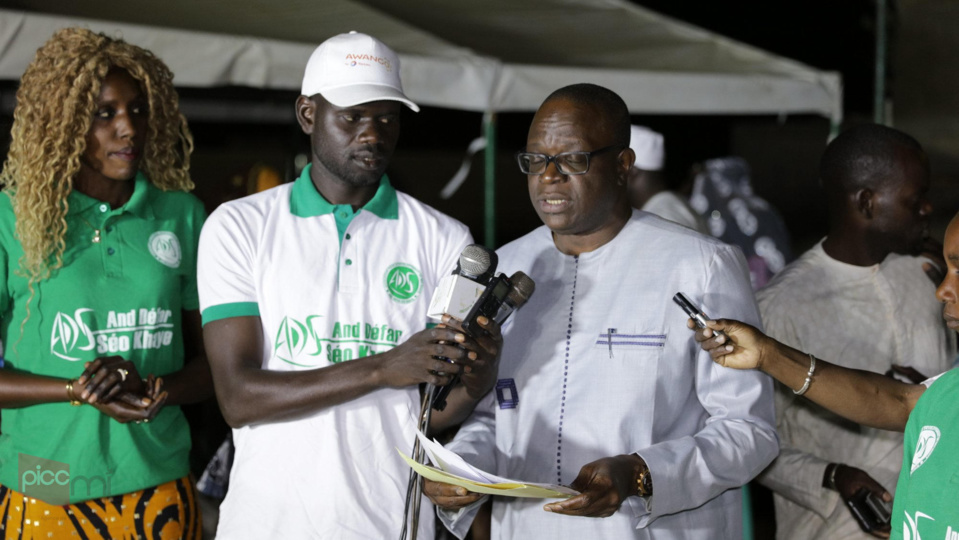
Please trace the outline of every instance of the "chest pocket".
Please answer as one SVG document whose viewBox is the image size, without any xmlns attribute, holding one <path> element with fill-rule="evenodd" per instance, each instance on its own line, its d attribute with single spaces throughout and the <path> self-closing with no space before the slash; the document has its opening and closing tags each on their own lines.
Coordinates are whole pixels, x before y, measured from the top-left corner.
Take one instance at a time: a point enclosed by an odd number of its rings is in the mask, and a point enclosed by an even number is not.
<svg viewBox="0 0 959 540">
<path fill-rule="evenodd" d="M 613 359 L 625 356 L 631 357 L 636 356 L 644 358 L 658 358 L 664 349 L 667 336 L 662 330 L 641 330 L 623 329 L 611 327 L 599 332 L 593 345 L 593 355 L 598 358 L 607 357 Z"/>
<path fill-rule="evenodd" d="M 614 400 L 654 409 L 658 375 L 661 370 L 665 353 L 667 334 L 659 327 L 642 325 L 637 327 L 605 328 L 595 331 L 595 338 L 590 348 L 590 361 L 577 369 L 588 370 L 590 385 L 583 393 L 577 394 L 575 401 L 584 411 L 607 410 L 607 401 Z M 632 433 L 628 437 L 639 437 L 648 442 L 649 433 Z"/>
</svg>

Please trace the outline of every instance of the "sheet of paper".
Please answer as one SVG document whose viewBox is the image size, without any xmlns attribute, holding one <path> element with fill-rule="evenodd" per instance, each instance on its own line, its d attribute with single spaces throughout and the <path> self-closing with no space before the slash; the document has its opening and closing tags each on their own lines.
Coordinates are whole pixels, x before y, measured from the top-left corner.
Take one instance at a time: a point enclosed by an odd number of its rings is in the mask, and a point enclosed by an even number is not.
<svg viewBox="0 0 959 540">
<path fill-rule="evenodd" d="M 431 480 L 456 485 L 477 493 L 514 497 L 547 498 L 567 498 L 579 493 L 565 486 L 525 482 L 496 476 L 469 465 L 461 456 L 448 450 L 436 441 L 432 441 L 420 432 L 416 433 L 434 466 L 430 466 L 418 463 L 398 450 L 406 462 L 418 473 Z"/>
<path fill-rule="evenodd" d="M 439 443 L 430 439 L 418 430 L 417 436 L 434 466 L 446 472 L 475 482 L 488 484 L 501 483 L 508 483 L 512 481 L 489 474 L 468 464 L 460 455 L 448 450 Z"/>
</svg>

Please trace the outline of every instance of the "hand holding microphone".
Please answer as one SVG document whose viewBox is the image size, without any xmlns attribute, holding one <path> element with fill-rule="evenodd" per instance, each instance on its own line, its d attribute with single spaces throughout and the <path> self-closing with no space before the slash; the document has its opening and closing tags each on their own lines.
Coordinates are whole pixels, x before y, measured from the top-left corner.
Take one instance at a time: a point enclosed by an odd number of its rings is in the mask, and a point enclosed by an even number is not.
<svg viewBox="0 0 959 540">
<path fill-rule="evenodd" d="M 503 274 L 499 276 L 501 283 L 491 283 L 488 289 L 489 298 L 481 298 L 464 321 L 463 326 L 467 333 L 476 339 L 489 353 L 488 364 L 481 364 L 471 371 L 464 373 L 461 377 L 471 397 L 478 399 L 487 393 L 495 384 L 497 377 L 499 352 L 502 346 L 501 327 L 511 315 L 528 301 L 535 289 L 534 281 L 522 271 L 516 271 L 508 280 Z M 504 297 L 502 283 L 508 283 L 509 287 Z"/>
<path fill-rule="evenodd" d="M 420 415 L 419 427 L 424 433 L 432 424 L 432 409 L 443 411 L 446 407 L 446 400 L 451 391 L 461 379 L 470 398 L 478 399 L 489 392 L 496 380 L 499 354 L 502 342 L 500 326 L 511 314 L 528 300 L 534 289 L 533 280 L 520 271 L 509 278 L 502 274 L 494 277 L 497 263 L 496 253 L 484 247 L 474 244 L 464 249 L 452 274 L 442 279 L 434 294 L 428 311 L 429 317 L 442 318 L 443 324 L 429 332 L 454 332 L 451 339 L 441 339 L 434 342 L 438 348 L 453 346 L 458 355 L 465 354 L 467 362 L 447 368 L 443 367 L 436 369 L 436 376 L 447 377 L 440 369 L 449 369 L 454 374 L 445 385 L 438 387 L 428 383 Z M 407 515 L 418 516 L 419 478 L 412 470 L 407 491 Z M 426 457 L 417 440 L 414 444 L 413 459 L 423 463 Z M 431 355 L 434 360 L 456 363 L 445 356 Z M 449 418 L 463 411 L 458 408 Z"/>
<path fill-rule="evenodd" d="M 471 244 L 464 248 L 452 273 L 441 280 L 434 292 L 428 311 L 428 316 L 442 320 L 445 325 L 466 334 L 457 322 L 467 315 L 478 298 L 483 295 L 486 286 L 494 274 L 498 260 L 494 251 L 477 244 Z M 438 388 L 431 386 L 427 390 L 432 394 L 431 406 L 440 411 L 444 410 L 449 389 L 459 381 L 458 377 L 454 376 L 449 383 Z M 449 358 L 433 357 L 449 362 Z M 471 356 L 478 356 L 474 351 Z M 439 375 L 446 375 L 443 371 Z"/>
<path fill-rule="evenodd" d="M 465 370 L 463 380 L 470 395 L 479 398 L 495 383 L 496 361 L 501 343 L 499 327 L 510 316 L 512 312 L 527 301 L 535 287 L 532 279 L 522 272 L 517 272 L 509 278 L 502 274 L 495 276 L 497 258 L 496 253 L 481 245 L 471 244 L 464 249 L 452 274 L 441 281 L 433 295 L 428 314 L 436 319 L 442 317 L 443 323 L 461 332 L 469 338 L 462 341 L 459 346 L 469 351 L 468 356 L 476 369 Z M 433 408 L 442 411 L 445 407 L 447 397 L 460 378 L 455 376 L 450 383 L 436 390 L 431 401 Z"/>
<path fill-rule="evenodd" d="M 463 321 L 463 329 L 475 337 L 476 333 L 476 321 L 479 316 L 495 321 L 498 325 L 502 325 L 513 312 L 528 301 L 535 289 L 535 283 L 523 271 L 517 271 L 509 278 L 502 274 L 490 280 L 489 284 L 483 294 L 472 308 Z"/>
<path fill-rule="evenodd" d="M 449 388 L 456 384 L 460 370 L 467 371 L 472 370 L 472 363 L 480 358 L 477 351 L 469 350 L 469 337 L 455 324 L 456 316 L 461 317 L 468 312 L 477 298 L 482 295 L 486 285 L 495 272 L 497 257 L 494 252 L 482 246 L 473 244 L 466 247 L 461 254 L 452 274 L 442 279 L 434 292 L 428 311 L 428 316 L 442 319 L 445 324 L 426 331 L 434 336 L 439 332 L 446 333 L 447 338 L 433 341 L 436 348 L 430 356 L 434 361 L 448 363 L 435 367 L 431 372 L 437 377 L 442 377 L 446 385 L 440 388 Z M 421 486 L 419 476 L 411 469 L 407 490 L 402 539 L 407 537 L 407 524 L 412 523 L 413 538 L 416 534 Z M 431 412 L 434 408 L 441 411 L 445 408 L 448 391 L 443 394 L 441 401 L 437 402 L 438 384 L 429 383 L 426 388 L 419 419 L 419 430 L 425 433 L 433 425 Z M 412 458 L 421 463 L 425 463 L 425 454 L 417 438 L 413 446 Z M 458 365 L 452 358 L 462 356 L 471 362 Z M 437 352 L 448 347 L 453 348 L 453 354 Z"/>
<path fill-rule="evenodd" d="M 512 313 L 526 302 L 535 290 L 535 283 L 525 273 L 518 271 L 509 278 L 502 274 L 491 279 L 483 293 L 461 323 L 453 319 L 444 319 L 446 323 L 455 328 L 459 328 L 480 346 L 480 350 L 470 351 L 476 353 L 472 369 L 465 371 L 461 378 L 470 396 L 478 400 L 495 384 L 497 361 L 502 342 L 500 327 Z M 455 376 L 453 381 L 437 390 L 432 401 L 433 408 L 442 411 L 447 397 L 457 381 Z"/>
</svg>

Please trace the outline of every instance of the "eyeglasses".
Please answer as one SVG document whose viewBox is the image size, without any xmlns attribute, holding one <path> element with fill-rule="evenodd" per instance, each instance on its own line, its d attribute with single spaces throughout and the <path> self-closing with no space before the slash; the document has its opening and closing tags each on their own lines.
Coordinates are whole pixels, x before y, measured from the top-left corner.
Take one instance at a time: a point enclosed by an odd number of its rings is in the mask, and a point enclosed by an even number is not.
<svg viewBox="0 0 959 540">
<path fill-rule="evenodd" d="M 520 151 L 516 153 L 516 158 L 522 173 L 529 175 L 539 175 L 545 172 L 550 162 L 554 162 L 560 174 L 567 175 L 578 175 L 588 173 L 591 157 L 611 150 L 625 148 L 623 144 L 616 144 L 592 151 L 565 152 L 552 156 L 540 153 L 533 153 Z"/>
</svg>

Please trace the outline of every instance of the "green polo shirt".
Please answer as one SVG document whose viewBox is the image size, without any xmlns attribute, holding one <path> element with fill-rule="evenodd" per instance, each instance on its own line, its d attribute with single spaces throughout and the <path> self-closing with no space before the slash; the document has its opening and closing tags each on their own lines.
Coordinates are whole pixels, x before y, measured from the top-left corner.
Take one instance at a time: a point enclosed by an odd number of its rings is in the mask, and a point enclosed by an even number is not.
<svg viewBox="0 0 959 540">
<path fill-rule="evenodd" d="M 23 251 L 15 235 L 15 216 L 10 197 L 0 195 L 0 270 L 5 287 L 0 293 L 0 337 L 6 369 L 68 379 L 81 375 L 86 361 L 115 354 L 133 362 L 141 376 L 166 375 L 183 367 L 182 311 L 199 309 L 196 285 L 196 251 L 205 213 L 200 201 L 186 192 L 163 192 L 138 173 L 132 197 L 119 209 L 75 191 L 69 195 L 68 229 L 62 267 L 48 279 L 34 285 L 35 293 L 27 306 L 31 293 L 26 279 L 17 272 Z M 69 465 L 71 502 L 131 492 L 188 475 L 189 431 L 179 406 L 165 406 L 151 423 L 122 425 L 90 406 L 74 407 L 65 402 L 3 410 L 0 440 L 0 483 L 23 493 L 21 466 L 25 459 L 42 458 Z M 92 241 L 99 230 L 99 242 Z"/>
<path fill-rule="evenodd" d="M 908 419 L 904 434 L 903 461 L 896 488 L 891 523 L 891 539 L 942 539 L 951 540 L 959 537 L 959 465 L 956 458 L 959 452 L 959 369 L 954 368 L 935 379 L 917 402 Z"/>
</svg>

